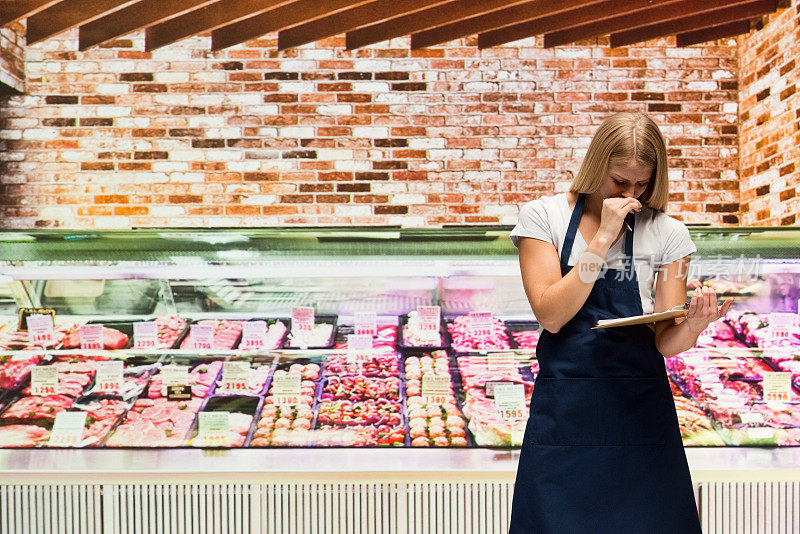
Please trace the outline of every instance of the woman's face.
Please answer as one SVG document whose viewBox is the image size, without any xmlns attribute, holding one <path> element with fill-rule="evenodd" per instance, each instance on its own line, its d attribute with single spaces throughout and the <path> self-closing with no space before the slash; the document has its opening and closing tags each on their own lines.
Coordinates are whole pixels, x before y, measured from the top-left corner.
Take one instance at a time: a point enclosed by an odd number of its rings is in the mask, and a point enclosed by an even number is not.
<svg viewBox="0 0 800 534">
<path fill-rule="evenodd" d="M 651 178 L 653 171 L 653 167 L 634 159 L 630 160 L 613 160 L 609 162 L 608 173 L 601 188 L 601 192 L 604 198 L 622 197 L 631 198 L 637 198 L 643 194 Z"/>
</svg>

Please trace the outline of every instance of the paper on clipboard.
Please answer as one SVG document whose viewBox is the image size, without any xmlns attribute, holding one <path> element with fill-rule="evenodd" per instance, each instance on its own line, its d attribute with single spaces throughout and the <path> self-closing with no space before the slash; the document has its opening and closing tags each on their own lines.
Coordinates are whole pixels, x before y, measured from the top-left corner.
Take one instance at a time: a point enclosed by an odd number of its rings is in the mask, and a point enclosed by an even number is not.
<svg viewBox="0 0 800 534">
<path fill-rule="evenodd" d="M 688 305 L 681 305 L 666 311 L 661 312 L 621 318 L 598 320 L 597 325 L 590 329 L 606 328 L 642 324 L 649 324 L 664 320 L 685 316 L 688 309 Z"/>
</svg>

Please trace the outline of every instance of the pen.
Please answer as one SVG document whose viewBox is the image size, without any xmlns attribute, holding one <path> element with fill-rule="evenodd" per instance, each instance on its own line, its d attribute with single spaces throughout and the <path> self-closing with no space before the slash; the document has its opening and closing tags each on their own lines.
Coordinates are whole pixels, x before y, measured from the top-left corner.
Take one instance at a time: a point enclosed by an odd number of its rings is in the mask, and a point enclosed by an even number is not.
<svg viewBox="0 0 800 534">
<path fill-rule="evenodd" d="M 627 229 L 627 230 L 632 231 L 633 231 L 629 224 L 626 222 L 625 221 L 625 225 Z"/>
</svg>

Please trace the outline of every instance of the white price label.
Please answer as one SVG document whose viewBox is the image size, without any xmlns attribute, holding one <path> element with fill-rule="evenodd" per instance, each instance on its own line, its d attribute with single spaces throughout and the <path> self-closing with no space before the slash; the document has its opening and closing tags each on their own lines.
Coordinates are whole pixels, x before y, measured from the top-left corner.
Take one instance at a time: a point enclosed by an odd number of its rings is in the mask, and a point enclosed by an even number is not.
<svg viewBox="0 0 800 534">
<path fill-rule="evenodd" d="M 358 335 L 368 335 L 373 336 L 377 335 L 377 316 L 375 312 L 359 312 L 354 314 L 354 333 Z"/>
<path fill-rule="evenodd" d="M 524 387 L 520 384 L 496 384 L 494 387 L 494 397 L 495 407 L 501 418 L 509 421 L 527 419 L 527 412 L 525 402 Z"/>
<path fill-rule="evenodd" d="M 53 344 L 54 335 L 54 328 L 52 315 L 47 314 L 32 314 L 27 317 L 27 324 L 30 342 L 34 345 L 45 346 Z"/>
<path fill-rule="evenodd" d="M 763 414 L 758 412 L 745 412 L 740 414 L 740 419 L 743 424 L 757 424 L 764 423 L 765 419 Z"/>
<path fill-rule="evenodd" d="M 488 353 L 488 369 L 490 372 L 501 371 L 511 371 L 516 370 L 516 366 L 517 366 L 514 353 L 510 352 L 504 352 L 500 353 Z"/>
<path fill-rule="evenodd" d="M 436 404 L 440 405 L 447 404 L 450 399 L 450 376 L 435 375 L 430 373 L 423 376 L 421 392 L 423 399 L 426 404 Z"/>
<path fill-rule="evenodd" d="M 795 328 L 800 327 L 800 315 L 792 313 L 782 313 L 774 312 L 769 314 L 769 325 L 771 326 Z"/>
<path fill-rule="evenodd" d="M 35 366 L 31 368 L 31 395 L 38 396 L 55 395 L 58 391 L 58 371 L 56 367 L 50 366 Z"/>
<path fill-rule="evenodd" d="M 748 427 L 747 430 L 747 435 L 749 439 L 754 440 L 769 440 L 774 439 L 775 432 L 773 428 L 767 427 Z"/>
<path fill-rule="evenodd" d="M 240 392 L 247 391 L 250 373 L 250 366 L 248 362 L 223 362 L 222 377 L 220 385 L 221 390 L 229 392 Z"/>
<path fill-rule="evenodd" d="M 277 406 L 295 406 L 300 404 L 300 394 L 274 394 L 273 397 L 273 404 Z"/>
<path fill-rule="evenodd" d="M 82 326 L 80 329 L 80 345 L 82 350 L 102 350 L 104 346 L 103 333 L 103 326 L 100 324 L 88 324 Z"/>
<path fill-rule="evenodd" d="M 441 308 L 438 306 L 417 306 L 417 312 L 420 324 L 420 329 L 425 332 L 437 332 L 440 330 Z"/>
<path fill-rule="evenodd" d="M 189 377 L 188 366 L 172 364 L 164 366 L 161 370 L 161 379 L 164 386 L 189 386 Z"/>
<path fill-rule="evenodd" d="M 152 321 L 148 322 L 138 322 L 133 324 L 134 336 L 134 349 L 152 349 L 157 347 L 158 343 L 158 338 L 157 323 Z"/>
<path fill-rule="evenodd" d="M 315 310 L 311 307 L 296 307 L 292 309 L 292 321 L 291 330 L 297 335 L 309 335 L 313 333 L 315 321 Z"/>
<path fill-rule="evenodd" d="M 765 401 L 789 401 L 791 394 L 791 378 L 792 374 L 789 372 L 762 372 L 763 379 L 761 383 Z"/>
<path fill-rule="evenodd" d="M 82 411 L 70 412 L 64 412 L 57 413 L 47 445 L 54 447 L 70 447 L 78 445 L 82 440 L 83 429 L 86 421 L 87 413 Z"/>
<path fill-rule="evenodd" d="M 493 316 L 491 312 L 471 312 L 469 315 L 470 332 L 475 336 L 480 337 L 487 337 L 491 335 L 493 328 L 494 321 L 493 320 Z"/>
<path fill-rule="evenodd" d="M 123 360 L 112 360 L 97 363 L 95 392 L 117 392 L 122 389 L 123 377 Z"/>
<path fill-rule="evenodd" d="M 198 415 L 198 434 L 197 439 L 201 446 L 221 446 L 226 444 L 229 428 L 229 412 L 200 412 Z"/>
<path fill-rule="evenodd" d="M 347 358 L 349 362 L 363 362 L 368 361 L 372 358 L 373 352 L 373 335 L 348 334 L 347 337 L 347 348 L 348 354 Z"/>
<path fill-rule="evenodd" d="M 195 324 L 190 326 L 190 333 L 193 348 L 197 350 L 213 350 L 214 333 L 214 329 L 212 326 Z"/>
<path fill-rule="evenodd" d="M 240 344 L 240 348 L 246 350 L 257 350 L 261 349 L 266 345 L 267 331 L 267 325 L 266 321 L 247 321 L 243 324 L 242 339 Z"/>
<path fill-rule="evenodd" d="M 300 375 L 292 374 L 287 374 L 289 375 L 274 376 L 272 382 L 271 391 L 273 395 L 292 395 L 299 396 L 301 392 L 301 379 Z"/>
</svg>

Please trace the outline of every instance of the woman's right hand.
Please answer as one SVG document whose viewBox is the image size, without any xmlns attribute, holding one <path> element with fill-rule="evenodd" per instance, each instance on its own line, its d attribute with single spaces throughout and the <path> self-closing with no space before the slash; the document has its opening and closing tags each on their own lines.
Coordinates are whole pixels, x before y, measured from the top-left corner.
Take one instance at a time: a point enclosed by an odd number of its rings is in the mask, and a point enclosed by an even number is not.
<svg viewBox="0 0 800 534">
<path fill-rule="evenodd" d="M 611 197 L 604 199 L 602 208 L 600 226 L 598 230 L 598 235 L 602 236 L 612 241 L 616 239 L 620 232 L 626 216 L 632 211 L 641 211 L 642 205 L 636 198 L 630 197 Z"/>
</svg>

